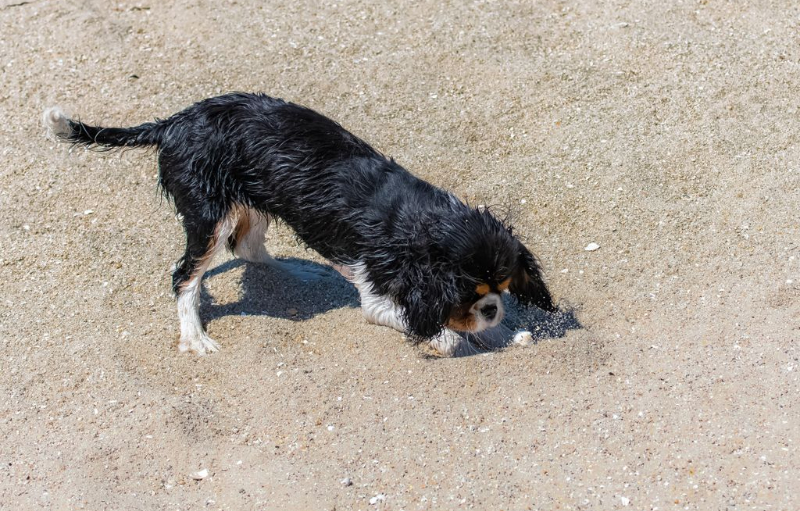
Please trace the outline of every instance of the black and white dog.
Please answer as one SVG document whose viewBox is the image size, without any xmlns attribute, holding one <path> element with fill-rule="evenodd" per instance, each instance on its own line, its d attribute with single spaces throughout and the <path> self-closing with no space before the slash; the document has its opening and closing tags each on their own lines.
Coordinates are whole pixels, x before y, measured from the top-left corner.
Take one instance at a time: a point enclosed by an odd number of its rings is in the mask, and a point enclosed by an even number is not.
<svg viewBox="0 0 800 511">
<path fill-rule="evenodd" d="M 259 94 L 234 93 L 201 101 L 169 118 L 128 128 L 103 128 L 72 120 L 56 107 L 45 111 L 45 122 L 57 137 L 72 144 L 105 148 L 157 146 L 161 188 L 182 217 L 187 239 L 186 251 L 174 270 L 173 281 L 181 327 L 179 350 L 203 354 L 219 350 L 219 345 L 205 333 L 199 314 L 200 281 L 214 256 L 225 246 L 244 260 L 278 266 L 297 274 L 302 272 L 272 258 L 264 247 L 266 229 L 273 218 L 286 222 L 308 246 L 329 260 L 355 284 L 360 294 L 363 313 L 368 321 L 397 329 L 417 339 L 427 339 L 443 356 L 475 352 L 467 338 L 474 338 L 478 346 L 495 347 L 531 338 L 529 332 L 514 333 L 499 323 L 504 315 L 501 293 L 508 291 L 522 303 L 551 311 L 555 309 L 535 257 L 512 233 L 512 229 L 485 210 L 467 206 L 453 195 L 417 178 L 330 119 L 307 108 Z"/>
</svg>

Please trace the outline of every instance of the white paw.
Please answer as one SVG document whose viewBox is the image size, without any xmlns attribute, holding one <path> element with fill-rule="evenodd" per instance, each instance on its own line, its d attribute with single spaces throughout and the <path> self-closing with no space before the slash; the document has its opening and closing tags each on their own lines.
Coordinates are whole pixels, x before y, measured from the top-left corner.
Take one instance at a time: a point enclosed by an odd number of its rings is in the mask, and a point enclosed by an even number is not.
<svg viewBox="0 0 800 511">
<path fill-rule="evenodd" d="M 445 329 L 438 335 L 430 340 L 431 347 L 437 351 L 441 356 L 448 357 L 458 357 L 478 354 L 483 352 L 458 333 L 448 329 Z"/>
<path fill-rule="evenodd" d="M 185 352 L 190 351 L 195 353 L 200 356 L 216 352 L 220 349 L 220 345 L 211 338 L 204 334 L 186 338 L 182 337 L 179 343 L 178 348 L 180 352 Z"/>
<path fill-rule="evenodd" d="M 527 331 L 519 331 L 514 335 L 513 342 L 516 345 L 525 346 L 529 346 L 535 343 L 534 342 L 531 332 Z"/>
</svg>

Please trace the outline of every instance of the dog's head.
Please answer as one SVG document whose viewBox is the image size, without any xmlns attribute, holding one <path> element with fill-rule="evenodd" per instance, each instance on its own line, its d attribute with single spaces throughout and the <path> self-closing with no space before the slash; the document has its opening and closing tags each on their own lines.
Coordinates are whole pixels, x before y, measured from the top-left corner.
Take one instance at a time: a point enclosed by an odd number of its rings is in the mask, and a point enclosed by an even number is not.
<svg viewBox="0 0 800 511">
<path fill-rule="evenodd" d="M 444 328 L 465 332 L 477 332 L 496 326 L 502 319 L 505 313 L 501 294 L 507 291 L 523 304 L 536 306 L 548 311 L 556 310 L 535 257 L 512 233 L 511 229 L 487 211 L 470 208 L 445 222 L 429 228 L 424 247 L 416 247 L 417 256 L 406 264 L 403 280 L 406 291 L 398 295 L 410 333 L 425 338 L 435 336 Z"/>
</svg>

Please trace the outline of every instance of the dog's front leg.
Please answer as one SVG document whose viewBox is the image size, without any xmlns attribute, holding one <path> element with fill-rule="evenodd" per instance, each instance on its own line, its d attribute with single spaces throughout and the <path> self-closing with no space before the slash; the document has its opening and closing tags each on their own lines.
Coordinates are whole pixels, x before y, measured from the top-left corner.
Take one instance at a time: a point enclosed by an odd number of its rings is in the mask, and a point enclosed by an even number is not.
<svg viewBox="0 0 800 511">
<path fill-rule="evenodd" d="M 465 334 L 461 333 L 445 328 L 437 335 L 430 340 L 431 347 L 443 356 L 454 357 L 466 356 L 485 352 L 468 341 Z"/>
<path fill-rule="evenodd" d="M 362 312 L 367 321 L 374 324 L 390 327 L 404 333 L 408 330 L 403 317 L 403 309 L 388 297 L 375 293 L 362 268 L 357 267 L 350 271 L 348 277 L 358 289 L 360 295 Z M 456 356 L 462 354 L 469 354 L 476 351 L 464 338 L 449 329 L 446 329 L 430 341 L 432 347 L 444 356 Z"/>
</svg>

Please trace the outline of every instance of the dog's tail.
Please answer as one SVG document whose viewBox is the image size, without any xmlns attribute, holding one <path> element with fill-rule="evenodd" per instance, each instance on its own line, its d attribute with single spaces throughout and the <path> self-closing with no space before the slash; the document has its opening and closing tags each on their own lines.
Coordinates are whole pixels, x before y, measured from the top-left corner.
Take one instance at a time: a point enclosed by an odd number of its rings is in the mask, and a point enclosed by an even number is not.
<svg viewBox="0 0 800 511">
<path fill-rule="evenodd" d="M 126 128 L 113 128 L 92 126 L 70 119 L 59 107 L 52 107 L 45 110 L 43 117 L 44 124 L 52 135 L 57 139 L 77 145 L 88 147 L 112 148 L 117 147 L 136 147 L 156 145 L 162 140 L 166 126 L 165 121 L 160 121 L 145 123 L 138 126 Z"/>
</svg>

